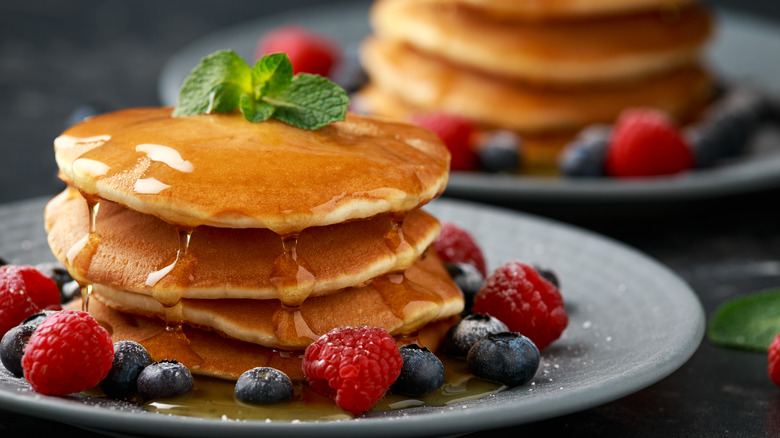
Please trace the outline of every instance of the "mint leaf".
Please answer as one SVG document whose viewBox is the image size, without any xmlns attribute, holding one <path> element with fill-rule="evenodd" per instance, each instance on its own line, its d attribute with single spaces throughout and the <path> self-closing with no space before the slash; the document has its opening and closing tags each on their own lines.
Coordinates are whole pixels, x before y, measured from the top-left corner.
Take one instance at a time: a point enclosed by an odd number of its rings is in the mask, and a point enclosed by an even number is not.
<svg viewBox="0 0 780 438">
<path fill-rule="evenodd" d="M 186 116 L 216 112 L 228 112 L 234 110 L 239 102 L 241 94 L 251 92 L 252 88 L 251 70 L 244 60 L 231 50 L 221 50 L 203 58 L 200 64 L 194 68 L 183 84 L 179 93 L 177 105 L 173 113 L 174 117 Z"/>
<path fill-rule="evenodd" d="M 762 352 L 766 352 L 770 343 L 780 330 L 780 289 L 770 289 L 757 292 L 728 301 L 720 306 L 712 316 L 708 333 L 709 340 L 717 345 L 752 350 Z"/>
<path fill-rule="evenodd" d="M 254 89 L 253 95 L 256 100 L 264 96 L 274 96 L 280 94 L 290 87 L 293 77 L 293 67 L 287 55 L 282 53 L 275 53 L 277 54 L 266 55 L 256 63 L 252 70 L 252 81 Z"/>
<path fill-rule="evenodd" d="M 346 91 L 325 77 L 304 73 L 293 76 L 293 66 L 285 53 L 268 54 L 251 67 L 232 50 L 221 50 L 205 57 L 186 79 L 182 86 L 173 116 L 178 117 L 212 113 L 224 113 L 239 109 L 247 120 L 255 123 L 274 118 L 303 129 L 318 129 L 328 124 L 345 119 L 349 102 Z"/>
<path fill-rule="evenodd" d="M 295 76 L 290 86 L 287 90 L 275 97 L 266 97 L 265 100 L 277 107 L 273 117 L 291 125 L 307 129 L 317 129 L 335 121 L 344 120 L 349 103 L 349 99 L 344 89 L 323 77 L 316 75 L 302 73 Z"/>
<path fill-rule="evenodd" d="M 257 101 L 251 98 L 250 94 L 244 94 L 240 100 L 239 107 L 245 118 L 252 123 L 258 123 L 269 119 L 273 114 L 275 110 L 274 106 L 264 101 Z"/>
</svg>

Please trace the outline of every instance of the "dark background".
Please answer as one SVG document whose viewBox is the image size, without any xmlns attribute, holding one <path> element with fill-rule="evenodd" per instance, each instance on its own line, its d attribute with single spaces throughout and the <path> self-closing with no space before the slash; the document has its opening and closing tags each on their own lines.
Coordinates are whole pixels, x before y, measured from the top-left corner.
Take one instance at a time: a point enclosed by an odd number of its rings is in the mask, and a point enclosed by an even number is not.
<svg viewBox="0 0 780 438">
<path fill-rule="evenodd" d="M 326 3 L 311 0 L 259 1 L 148 0 L 122 1 L 33 1 L 0 1 L 0 203 L 53 195 L 62 187 L 56 176 L 51 141 L 69 125 L 73 111 L 88 103 L 102 110 L 158 105 L 157 78 L 167 59 L 191 41 L 229 26 L 289 8 Z M 620 239 L 661 261 L 689 283 L 701 299 L 708 316 L 725 300 L 763 288 L 780 286 L 780 234 L 776 210 L 780 189 L 769 188 L 755 193 L 680 204 L 620 205 L 606 213 L 594 206 L 592 214 L 575 214 L 564 207 L 553 210 L 535 204 L 511 205 L 507 207 L 554 217 Z M 557 435 L 621 437 L 768 437 L 780 435 L 780 391 L 766 377 L 766 355 L 715 347 L 705 339 L 691 360 L 676 373 L 649 388 L 609 404 L 559 418 L 479 435 Z M 77 433 L 84 438 L 92 433 L 0 410 L 0 435 L 4 437 L 45 433 Z M 719 0 L 709 4 L 759 16 L 780 23 L 780 3 L 775 1 Z"/>
</svg>

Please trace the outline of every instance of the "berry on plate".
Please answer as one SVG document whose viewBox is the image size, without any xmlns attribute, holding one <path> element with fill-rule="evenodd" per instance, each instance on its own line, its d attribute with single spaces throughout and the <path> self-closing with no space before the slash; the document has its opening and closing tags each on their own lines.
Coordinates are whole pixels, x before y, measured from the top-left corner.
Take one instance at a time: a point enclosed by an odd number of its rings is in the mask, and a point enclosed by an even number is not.
<svg viewBox="0 0 780 438">
<path fill-rule="evenodd" d="M 274 403 L 287 400 L 293 398 L 293 385 L 291 380 L 286 374 L 279 370 L 268 367 L 256 367 L 245 372 L 240 376 L 235 385 L 234 394 L 235 398 L 245 402 L 259 404 Z"/>
<path fill-rule="evenodd" d="M 451 155 L 451 162 L 450 166 L 452 170 L 461 171 L 473 170 L 477 168 L 478 160 L 477 154 L 472 147 L 472 136 L 475 130 L 473 123 L 468 119 L 452 114 L 436 112 L 437 113 L 429 113 L 419 114 L 412 117 L 411 121 L 434 132 L 445 144 Z"/>
<path fill-rule="evenodd" d="M 137 383 L 138 394 L 146 400 L 153 399 L 174 397 L 188 393 L 194 388 L 194 379 L 189 369 L 178 361 L 174 360 L 163 360 L 151 364 L 145 367 L 138 376 Z"/>
<path fill-rule="evenodd" d="M 558 167 L 563 175 L 571 177 L 603 177 L 606 152 L 609 146 L 612 129 L 610 125 L 599 125 L 587 126 L 569 143 L 564 147 L 559 156 Z"/>
<path fill-rule="evenodd" d="M 644 108 L 632 108 L 622 112 L 614 126 L 606 157 L 605 168 L 608 175 L 615 177 L 644 177 L 675 174 L 693 168 L 695 164 L 693 152 L 682 133 L 669 117 L 661 111 Z"/>
<path fill-rule="evenodd" d="M 22 361 L 24 376 L 36 392 L 51 395 L 64 395 L 82 391 L 98 384 L 105 378 L 111 368 L 114 352 L 112 343 L 108 333 L 92 316 L 85 312 L 74 310 L 63 310 L 52 315 L 45 319 L 34 332 L 24 350 Z"/>
<path fill-rule="evenodd" d="M 446 221 L 442 221 L 440 234 L 434 242 L 432 246 L 443 262 L 452 264 L 459 263 L 469 263 L 475 266 L 484 278 L 487 272 L 485 259 L 482 250 L 473 237 L 469 232 L 454 223 Z"/>
<path fill-rule="evenodd" d="M 478 151 L 479 161 L 483 169 L 489 172 L 511 172 L 517 170 L 520 165 L 520 153 L 523 143 L 521 138 L 517 133 L 507 130 L 493 130 L 482 133 L 480 136 Z"/>
<path fill-rule="evenodd" d="M 114 343 L 114 354 L 110 371 L 100 384 L 100 387 L 107 396 L 117 399 L 123 399 L 134 395 L 137 391 L 137 380 L 140 374 L 146 366 L 150 365 L 151 359 L 147 350 L 140 343 L 125 340 Z"/>
<path fill-rule="evenodd" d="M 424 395 L 434 391 L 442 386 L 444 382 L 444 368 L 442 363 L 427 347 L 421 347 L 416 344 L 410 344 L 402 347 L 399 350 L 403 359 L 403 365 L 400 375 L 390 388 L 394 392 L 414 397 Z"/>
<path fill-rule="evenodd" d="M 467 363 L 469 371 L 476 376 L 488 380 L 499 382 L 510 387 L 521 385 L 531 380 L 537 371 L 540 361 L 540 351 L 531 340 L 519 333 L 503 332 L 496 334 L 490 334 L 475 344 L 469 351 L 467 358 Z"/>
<path fill-rule="evenodd" d="M 293 66 L 293 74 L 304 73 L 318 74 L 325 77 L 329 76 L 334 66 L 338 63 L 340 50 L 337 44 L 328 37 L 314 32 L 301 26 L 290 25 L 277 28 L 264 35 L 258 43 L 255 55 L 256 59 L 261 59 L 263 55 L 274 53 L 283 52 L 287 54 Z"/>
<path fill-rule="evenodd" d="M 568 324 L 568 317 L 561 294 L 554 285 L 542 277 L 534 267 L 517 261 L 510 261 L 499 267 L 486 281 L 485 285 L 475 297 L 472 312 L 488 314 L 499 319 L 513 332 L 518 332 L 530 338 L 540 350 L 559 338 Z"/>
<path fill-rule="evenodd" d="M 464 297 L 464 308 L 460 315 L 464 316 L 470 314 L 474 298 L 483 285 L 485 280 L 483 275 L 474 264 L 461 262 L 455 263 L 444 263 L 445 267 L 452 280 L 460 289 Z"/>
<path fill-rule="evenodd" d="M 23 369 L 21 361 L 24 351 L 24 349 L 33 333 L 37 327 L 34 325 L 21 324 L 7 331 L 0 342 L 0 360 L 7 370 L 17 377 L 23 377 Z"/>
<path fill-rule="evenodd" d="M 60 293 L 56 283 L 50 278 L 43 274 L 34 267 L 25 265 L 5 265 L 0 268 L 0 336 L 26 319 L 33 314 L 45 309 L 54 310 L 60 310 Z"/>
<path fill-rule="evenodd" d="M 307 382 L 314 390 L 335 400 L 338 406 L 356 415 L 368 410 L 382 397 L 399 376 L 404 362 L 395 341 L 383 328 L 364 327 L 343 327 L 334 329 L 319 338 L 306 348 L 302 364 L 302 369 Z"/>
<path fill-rule="evenodd" d="M 490 315 L 482 314 L 473 314 L 464 318 L 448 330 L 443 343 L 443 348 L 446 353 L 453 356 L 465 358 L 472 346 L 487 335 L 502 332 L 509 331 L 508 327 L 498 319 Z"/>
</svg>

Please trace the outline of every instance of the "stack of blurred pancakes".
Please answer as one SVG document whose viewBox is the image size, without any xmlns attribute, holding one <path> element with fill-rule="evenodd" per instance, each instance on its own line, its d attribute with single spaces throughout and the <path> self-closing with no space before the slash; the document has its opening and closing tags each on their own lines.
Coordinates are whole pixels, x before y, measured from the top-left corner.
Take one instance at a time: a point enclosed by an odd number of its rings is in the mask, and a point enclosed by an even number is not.
<svg viewBox="0 0 780 438">
<path fill-rule="evenodd" d="M 374 33 L 365 40 L 361 49 L 361 60 L 371 81 L 360 94 L 367 112 L 405 119 L 420 112 L 447 112 L 467 117 L 485 129 L 507 129 L 520 133 L 526 149 L 526 165 L 552 165 L 560 148 L 585 126 L 596 123 L 612 123 L 623 109 L 634 106 L 659 108 L 682 123 L 694 117 L 710 98 L 712 81 L 701 60 L 702 50 L 712 31 L 711 17 L 707 9 L 695 0 L 378 0 L 372 6 L 370 17 Z"/>
<path fill-rule="evenodd" d="M 420 207 L 441 194 L 448 179 L 449 156 L 440 141 L 429 132 L 410 124 L 350 115 L 345 120 L 311 132 L 274 121 L 250 123 L 239 113 L 172 118 L 170 108 L 139 108 L 96 116 L 70 128 L 55 140 L 55 153 L 61 178 L 70 186 L 47 204 L 45 218 L 50 248 L 84 289 L 89 311 L 110 330 L 114 340 L 128 339 L 143 343 L 155 360 L 176 359 L 201 374 L 233 379 L 254 366 L 273 366 L 300 380 L 300 354 L 309 343 L 335 327 L 367 325 L 381 327 L 395 336 L 435 347 L 463 305 L 463 297 L 429 246 L 439 234 L 439 222 Z"/>
</svg>

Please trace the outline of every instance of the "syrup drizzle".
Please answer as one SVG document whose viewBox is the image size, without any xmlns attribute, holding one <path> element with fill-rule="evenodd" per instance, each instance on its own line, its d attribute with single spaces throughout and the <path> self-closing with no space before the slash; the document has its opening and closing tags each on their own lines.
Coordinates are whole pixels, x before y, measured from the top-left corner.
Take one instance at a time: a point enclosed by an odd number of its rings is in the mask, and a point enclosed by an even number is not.
<svg viewBox="0 0 780 438">
<path fill-rule="evenodd" d="M 195 263 L 189 255 L 190 242 L 195 228 L 191 227 L 178 227 L 178 249 L 172 262 L 159 270 L 151 272 L 147 277 L 146 284 L 150 289 L 152 297 L 163 306 L 166 326 L 164 330 L 140 342 L 155 357 L 162 358 L 164 352 L 171 351 L 176 351 L 176 358 L 171 357 L 166 359 L 174 359 L 193 369 L 199 369 L 204 360 L 191 348 L 189 340 L 183 330 L 184 317 L 183 312 L 182 293 L 157 287 L 162 280 L 168 277 L 175 279 L 179 291 L 190 282 Z"/>
<path fill-rule="evenodd" d="M 100 244 L 101 240 L 100 234 L 97 231 L 97 218 L 100 205 L 99 198 L 82 192 L 82 195 L 86 201 L 88 209 L 89 222 L 88 233 L 69 249 L 66 256 L 70 265 L 75 267 L 80 271 L 78 276 L 82 278 L 87 278 L 87 274 L 92 260 Z M 91 282 L 84 280 L 79 280 L 78 283 L 80 287 L 82 300 L 82 310 L 88 312 L 89 299 L 92 292 L 93 286 Z M 84 267 L 80 270 L 78 267 Z"/>
<path fill-rule="evenodd" d="M 390 220 L 391 222 L 389 231 L 385 235 L 385 243 L 391 251 L 397 254 L 403 253 L 409 251 L 412 253 L 412 257 L 416 258 L 417 256 L 415 248 L 406 238 L 403 231 L 404 214 L 400 213 L 391 213 Z"/>
<path fill-rule="evenodd" d="M 319 336 L 311 329 L 301 313 L 300 306 L 313 290 L 317 277 L 307 269 L 304 262 L 298 255 L 298 243 L 299 233 L 280 235 L 283 253 L 276 258 L 270 280 L 273 286 L 278 290 L 281 303 L 280 309 L 275 312 L 273 319 L 276 335 L 281 339 L 293 339 L 297 340 L 306 339 L 314 342 Z"/>
</svg>

